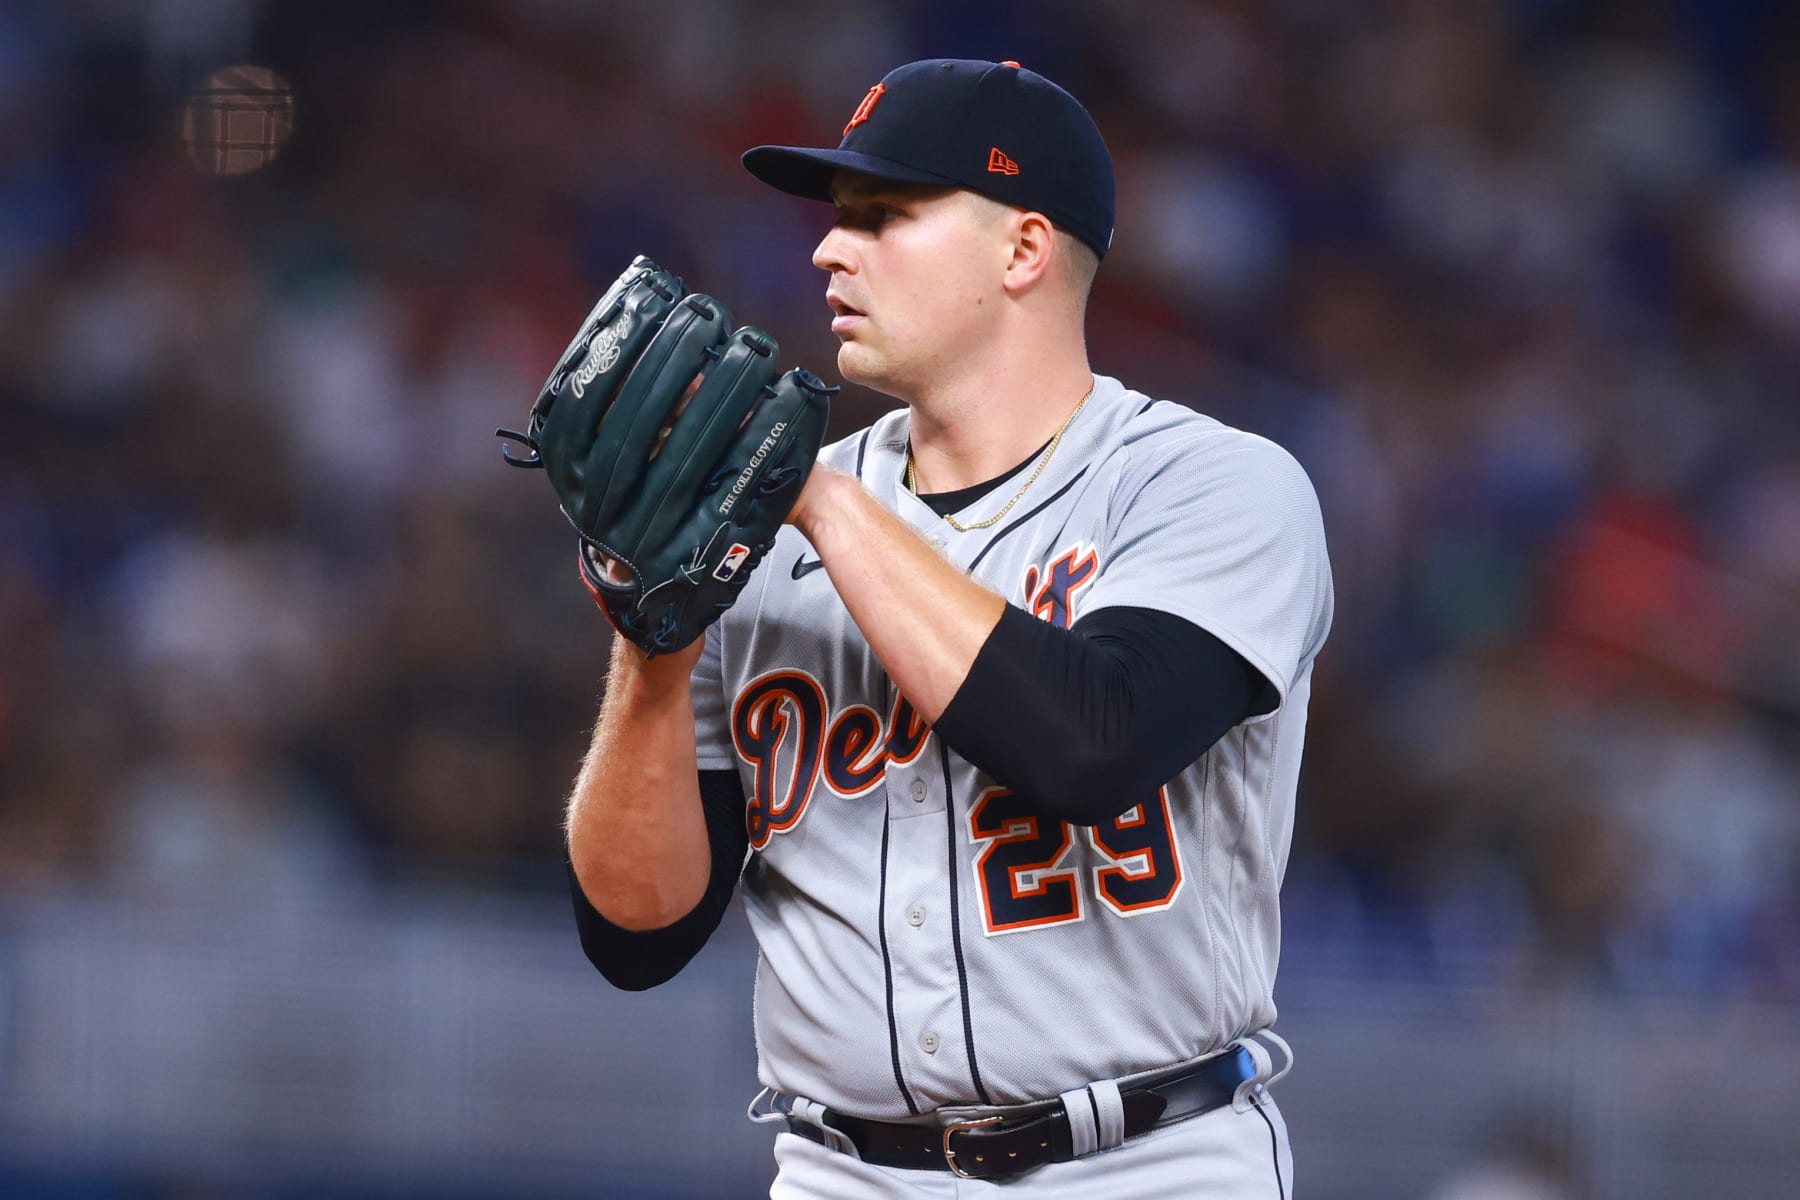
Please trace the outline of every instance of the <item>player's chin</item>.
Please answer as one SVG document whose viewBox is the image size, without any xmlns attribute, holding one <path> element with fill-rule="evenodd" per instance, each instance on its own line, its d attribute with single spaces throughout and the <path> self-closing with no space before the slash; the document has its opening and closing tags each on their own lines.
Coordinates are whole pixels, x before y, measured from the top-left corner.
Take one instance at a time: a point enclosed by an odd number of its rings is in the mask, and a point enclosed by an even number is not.
<svg viewBox="0 0 1800 1200">
<path fill-rule="evenodd" d="M 848 382 L 862 386 L 876 386 L 886 374 L 881 357 L 868 346 L 853 340 L 845 340 L 840 344 L 837 355 L 837 366 L 839 375 Z"/>
</svg>

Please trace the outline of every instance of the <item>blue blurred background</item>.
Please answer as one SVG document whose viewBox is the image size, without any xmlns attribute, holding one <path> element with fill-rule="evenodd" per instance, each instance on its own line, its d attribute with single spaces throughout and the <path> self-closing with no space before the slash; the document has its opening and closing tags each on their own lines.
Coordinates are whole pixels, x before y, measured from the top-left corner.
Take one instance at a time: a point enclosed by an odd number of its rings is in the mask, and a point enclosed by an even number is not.
<svg viewBox="0 0 1800 1200">
<path fill-rule="evenodd" d="M 754 185 L 736 155 L 762 140 L 829 144 L 870 83 L 916 56 L 1019 58 L 1086 101 L 1118 158 L 1121 221 L 1092 306 L 1095 367 L 1289 445 L 1320 489 L 1339 590 L 1338 622 L 1319 665 L 1276 994 L 1299 1065 L 1283 1086 L 1303 1196 L 1448 1200 L 1793 1196 L 1800 1158 L 1800 19 L 1779 0 L 1306 0 L 1015 4 L 557 0 L 65 0 L 0 8 L 0 1196 L 95 1197 L 755 1196 L 768 1183 L 768 1135 L 740 1115 L 755 1087 L 748 1000 L 754 949 L 738 914 L 681 980 L 642 997 L 613 993 L 582 961 L 564 893 L 558 815 L 600 693 L 610 634 L 575 581 L 569 533 L 541 481 L 503 469 L 492 427 L 518 421 L 579 317 L 633 253 L 648 253 L 781 338 L 786 360 L 833 372 L 822 277 L 807 261 L 827 212 Z M 221 176 L 183 145 L 183 106 L 212 71 L 248 63 L 291 84 L 294 136 L 262 170 Z M 852 388 L 834 410 L 835 434 L 862 426 L 890 402 Z"/>
</svg>

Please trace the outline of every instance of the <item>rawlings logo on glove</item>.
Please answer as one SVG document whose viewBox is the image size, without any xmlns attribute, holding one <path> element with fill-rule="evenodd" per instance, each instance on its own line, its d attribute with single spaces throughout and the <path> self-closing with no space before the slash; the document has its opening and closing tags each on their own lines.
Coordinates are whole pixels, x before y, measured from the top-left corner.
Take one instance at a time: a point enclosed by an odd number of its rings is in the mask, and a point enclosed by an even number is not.
<svg viewBox="0 0 1800 1200">
<path fill-rule="evenodd" d="M 618 328 L 603 328 L 596 337 L 585 361 L 572 377 L 571 389 L 576 397 L 583 397 L 586 388 L 600 373 L 612 369 L 620 359 L 620 340 L 629 330 L 629 318 L 621 314 Z"/>
<path fill-rule="evenodd" d="M 550 375 L 532 408 L 527 431 L 495 431 L 531 450 L 527 458 L 502 450 L 511 465 L 545 469 L 563 511 L 579 533 L 581 577 L 618 631 L 653 656 L 685 647 L 734 602 L 795 502 L 823 443 L 829 397 L 838 390 L 799 368 L 776 377 L 777 344 L 766 332 L 746 326 L 729 333 L 730 317 L 716 299 L 684 292 L 682 281 L 640 256 L 602 296 Z"/>
</svg>

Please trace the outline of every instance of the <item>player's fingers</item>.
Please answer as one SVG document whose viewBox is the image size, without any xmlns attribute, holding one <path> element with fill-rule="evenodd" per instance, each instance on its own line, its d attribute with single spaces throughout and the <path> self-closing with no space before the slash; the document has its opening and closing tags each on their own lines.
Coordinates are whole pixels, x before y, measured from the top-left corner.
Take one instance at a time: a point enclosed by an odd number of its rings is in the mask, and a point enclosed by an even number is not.
<svg viewBox="0 0 1800 1200">
<path fill-rule="evenodd" d="M 693 378 L 665 419 L 646 461 L 654 461 L 660 454 L 669 436 L 688 408 L 690 403 L 697 392 L 705 376 L 704 370 Z"/>
</svg>

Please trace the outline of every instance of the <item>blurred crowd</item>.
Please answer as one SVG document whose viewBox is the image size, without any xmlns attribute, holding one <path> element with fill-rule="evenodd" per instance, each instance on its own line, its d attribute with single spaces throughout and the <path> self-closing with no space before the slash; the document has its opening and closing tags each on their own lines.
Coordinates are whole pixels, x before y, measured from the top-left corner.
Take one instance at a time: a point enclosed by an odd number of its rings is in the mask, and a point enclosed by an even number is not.
<svg viewBox="0 0 1800 1200">
<path fill-rule="evenodd" d="M 1090 312 L 1096 369 L 1282 441 L 1308 466 L 1322 499 L 1339 592 L 1338 621 L 1319 666 L 1287 903 L 1290 955 L 1334 955 L 1364 971 L 1461 972 L 1800 1000 L 1800 75 L 1800 26 L 1776 0 L 1268 0 L 878 4 L 467 0 L 115 3 L 73 0 L 0 9 L 0 907 L 75 888 L 216 889 L 309 902 L 347 889 L 560 887 L 560 805 L 602 690 L 609 633 L 576 581 L 572 538 L 540 478 L 504 469 L 492 428 L 519 421 L 577 320 L 634 253 L 648 253 L 781 338 L 784 359 L 833 374 L 823 277 L 808 262 L 829 215 L 750 181 L 736 155 L 759 141 L 829 144 L 868 86 L 902 60 L 940 54 L 1018 59 L 1070 87 L 1093 111 L 1118 160 L 1121 221 Z M 214 178 L 183 154 L 179 116 L 187 88 L 234 61 L 268 65 L 293 84 L 295 138 L 259 173 Z M 845 435 L 892 403 L 850 388 L 833 414 Z"/>
</svg>

